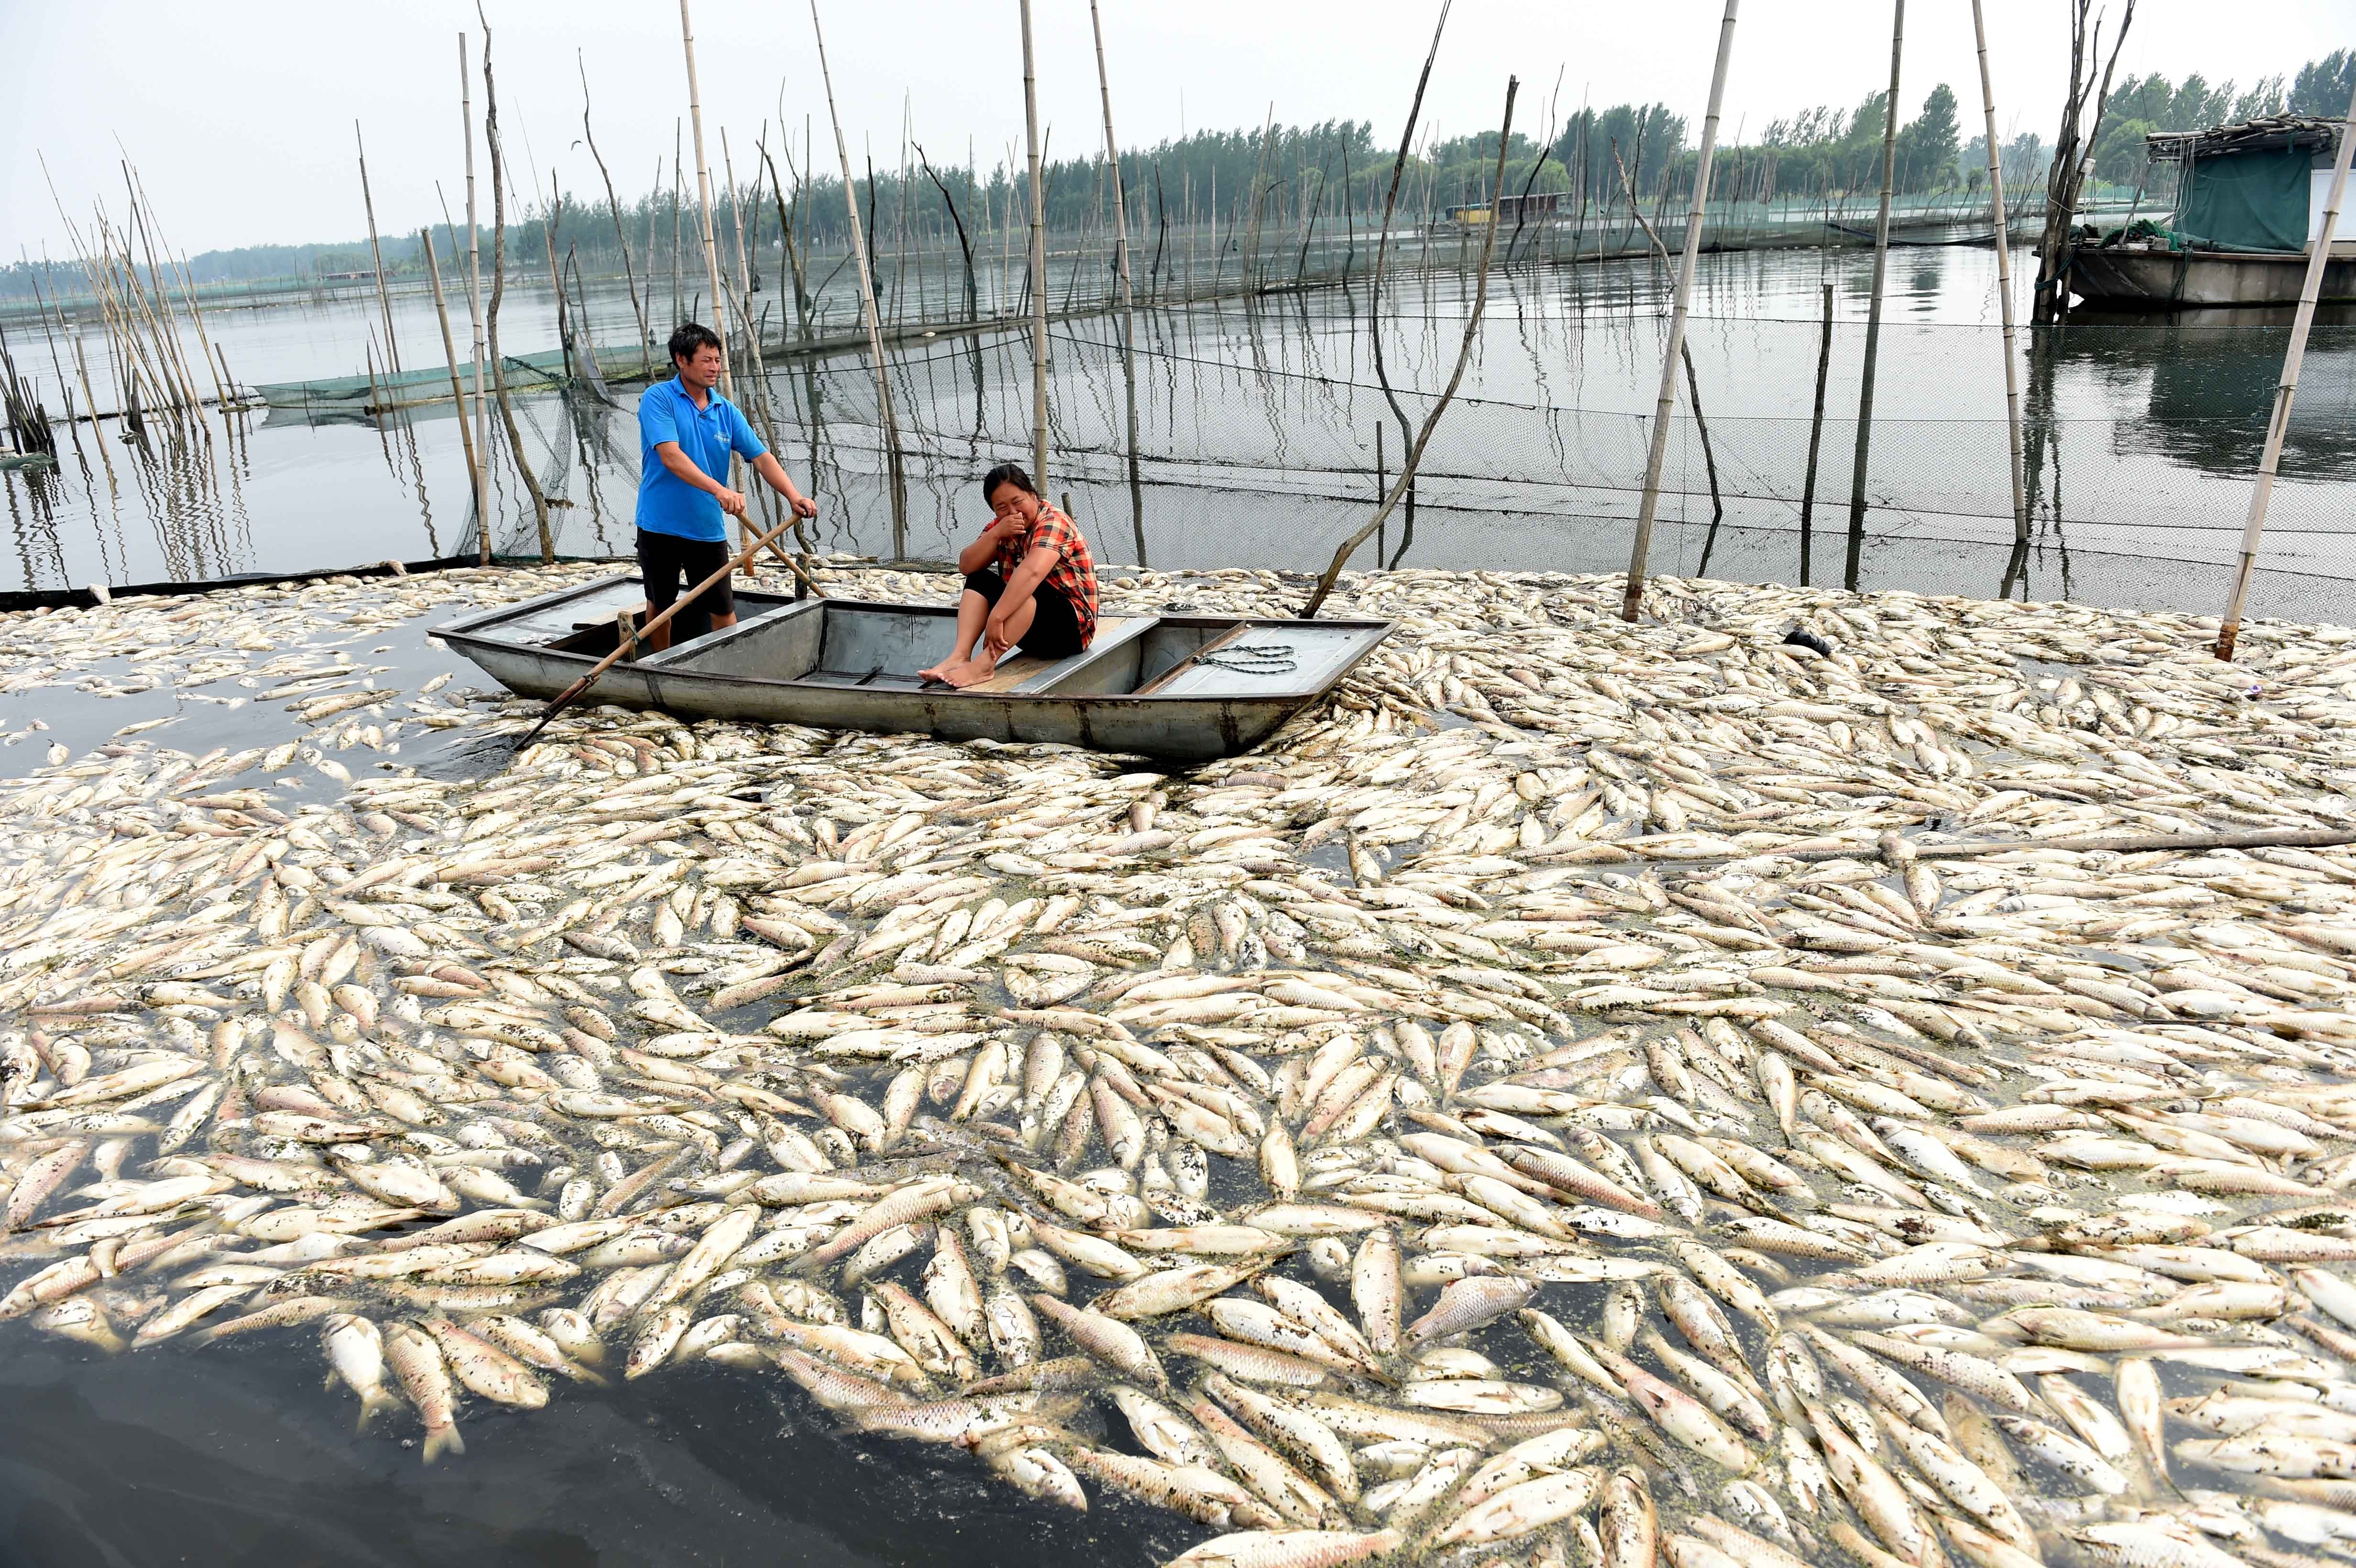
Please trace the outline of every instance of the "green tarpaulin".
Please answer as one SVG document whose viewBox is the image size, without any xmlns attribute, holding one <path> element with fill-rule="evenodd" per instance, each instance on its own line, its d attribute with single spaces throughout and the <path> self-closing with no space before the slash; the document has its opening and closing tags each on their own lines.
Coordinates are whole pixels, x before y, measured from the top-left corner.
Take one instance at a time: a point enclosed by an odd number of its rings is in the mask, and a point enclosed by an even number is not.
<svg viewBox="0 0 2356 1568">
<path fill-rule="evenodd" d="M 2295 252 L 2305 250 L 2308 227 L 2311 154 L 2300 148 L 2275 148 L 2194 161 L 2188 165 L 2189 184 L 2175 227 L 2199 247 L 2223 251 Z"/>
</svg>

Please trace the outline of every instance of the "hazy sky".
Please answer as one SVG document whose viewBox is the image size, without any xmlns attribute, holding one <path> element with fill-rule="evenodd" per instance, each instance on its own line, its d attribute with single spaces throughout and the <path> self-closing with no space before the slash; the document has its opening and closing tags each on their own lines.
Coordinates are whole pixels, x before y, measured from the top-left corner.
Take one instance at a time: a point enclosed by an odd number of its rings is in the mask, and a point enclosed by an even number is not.
<svg viewBox="0 0 2356 1568">
<path fill-rule="evenodd" d="M 120 208 L 122 152 L 134 160 L 172 243 L 188 251 L 269 241 L 339 240 L 365 235 L 351 123 L 366 131 L 380 227 L 402 231 L 438 217 L 434 181 L 463 208 L 456 34 L 482 42 L 471 0 L 351 5 L 261 0 L 203 6 L 160 0 L 0 1 L 0 257 L 69 250 L 36 150 L 79 222 L 99 195 Z M 1117 128 L 1126 146 L 1195 129 L 1259 125 L 1271 102 L 1280 122 L 1364 117 L 1395 144 L 1436 10 L 1434 0 L 1101 0 Z M 648 186 L 688 101 L 677 10 L 660 0 L 488 0 L 509 163 L 523 180 L 555 173 L 574 197 L 603 197 L 581 133 L 579 51 L 595 97 L 597 142 L 626 199 Z M 1457 0 L 1427 101 L 1427 123 L 1450 134 L 1494 124 L 1510 71 L 1525 78 L 1517 125 L 1538 132 L 1560 69 L 1562 112 L 1581 101 L 1661 101 L 1700 119 L 1721 8 L 1714 0 L 1593 5 L 1551 0 Z M 822 0 L 836 91 L 855 165 L 871 144 L 879 169 L 899 162 L 904 112 L 937 165 L 973 157 L 985 170 L 1023 141 L 1021 57 L 1016 4 Z M 1753 135 L 1768 120 L 1822 101 L 1848 105 L 1884 81 L 1889 63 L 1890 0 L 1751 0 L 1736 35 L 1723 136 Z M 709 155 L 719 179 L 720 129 L 727 126 L 740 179 L 751 179 L 752 143 L 781 101 L 797 137 L 811 114 L 823 167 L 834 165 L 808 7 L 792 0 L 694 0 L 698 62 Z M 2356 0 L 2266 0 L 2242 9 L 2205 0 L 2142 0 L 2118 69 L 2252 80 L 2356 42 Z M 2066 0 L 1986 0 L 2000 128 L 2050 130 L 2067 71 Z M 1052 126 L 1051 154 L 1102 147 L 1086 0 L 1034 0 L 1043 122 Z M 1904 112 L 1943 80 L 1963 100 L 1966 137 L 1979 127 L 1979 96 L 1966 0 L 1916 0 L 1908 16 Z"/>
</svg>

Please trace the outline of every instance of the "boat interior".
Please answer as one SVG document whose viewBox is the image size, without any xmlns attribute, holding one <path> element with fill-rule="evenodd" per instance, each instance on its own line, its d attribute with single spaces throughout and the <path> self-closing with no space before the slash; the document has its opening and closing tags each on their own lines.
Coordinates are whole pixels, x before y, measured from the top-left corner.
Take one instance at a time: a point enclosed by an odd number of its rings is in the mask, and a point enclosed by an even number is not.
<svg viewBox="0 0 2356 1568">
<path fill-rule="evenodd" d="M 1319 690 L 1384 635 L 1387 623 L 1362 621 L 1301 622 L 1206 615 L 1101 616 L 1092 645 L 1076 656 L 1049 660 L 1015 648 L 990 678 L 963 695 L 1248 697 Z M 923 682 L 916 673 L 949 656 L 955 616 L 954 607 L 878 603 L 837 599 L 793 601 L 783 596 L 739 592 L 738 624 L 634 660 L 641 668 L 723 678 L 950 696 L 951 689 Z M 636 579 L 619 579 L 527 611 L 485 634 L 594 658 L 614 651 L 624 619 L 644 613 L 643 592 Z"/>
</svg>

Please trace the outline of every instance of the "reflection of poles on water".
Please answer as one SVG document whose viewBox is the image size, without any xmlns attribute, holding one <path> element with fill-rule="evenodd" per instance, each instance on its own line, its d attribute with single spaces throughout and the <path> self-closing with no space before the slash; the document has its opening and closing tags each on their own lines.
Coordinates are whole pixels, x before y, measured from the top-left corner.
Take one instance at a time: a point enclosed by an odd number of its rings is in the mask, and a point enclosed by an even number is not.
<svg viewBox="0 0 2356 1568">
<path fill-rule="evenodd" d="M 1833 333 L 1834 313 L 1834 287 L 1828 283 L 1822 284 L 1822 321 L 1810 435 L 1800 516 L 1799 585 L 1810 585 L 1812 571 L 1812 525 Z"/>
<path fill-rule="evenodd" d="M 402 410 L 395 415 L 409 465 L 428 548 L 428 559 L 438 559 L 441 553 L 412 413 Z"/>
<path fill-rule="evenodd" d="M 15 484 L 0 485 L 8 498 L 11 526 L 24 581 L 28 585 L 40 581 L 45 572 L 53 571 L 55 581 L 63 583 L 70 580 L 56 523 L 54 507 L 49 504 L 48 485 L 58 482 L 55 474 L 34 470 L 24 470 L 26 503 L 34 515 L 29 527 L 18 502 Z M 38 538 L 40 553 L 48 559 L 44 564 L 36 564 L 35 536 Z"/>
<path fill-rule="evenodd" d="M 2055 389 L 2062 333 L 2067 328 L 2031 329 L 2030 367 L 2024 430 L 2025 507 L 2033 523 L 2041 510 L 2057 542 L 2062 536 L 2061 431 L 2055 410 Z M 2009 597 L 2017 581 L 2025 599 L 2031 537 L 2018 535 L 1997 592 L 2000 599 Z M 2044 496 L 2049 455 L 2051 468 L 2051 495 L 2049 502 Z"/>
</svg>

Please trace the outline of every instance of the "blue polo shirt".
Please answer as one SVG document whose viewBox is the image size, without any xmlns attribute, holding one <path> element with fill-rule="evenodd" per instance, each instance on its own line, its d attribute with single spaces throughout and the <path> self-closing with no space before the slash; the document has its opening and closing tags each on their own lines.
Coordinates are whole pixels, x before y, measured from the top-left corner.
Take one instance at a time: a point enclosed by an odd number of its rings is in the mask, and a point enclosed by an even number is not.
<svg viewBox="0 0 2356 1568">
<path fill-rule="evenodd" d="M 726 539 L 725 515 L 714 496 L 684 482 L 663 464 L 655 449 L 663 442 L 677 442 L 685 455 L 716 483 L 727 485 L 731 450 L 753 461 L 767 449 L 737 408 L 714 389 L 701 410 L 677 377 L 647 389 L 638 404 L 642 475 L 635 515 L 638 529 L 698 540 L 719 541 Z"/>
</svg>

